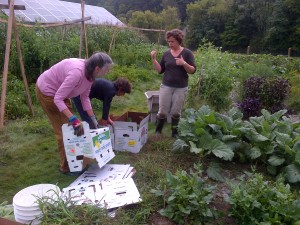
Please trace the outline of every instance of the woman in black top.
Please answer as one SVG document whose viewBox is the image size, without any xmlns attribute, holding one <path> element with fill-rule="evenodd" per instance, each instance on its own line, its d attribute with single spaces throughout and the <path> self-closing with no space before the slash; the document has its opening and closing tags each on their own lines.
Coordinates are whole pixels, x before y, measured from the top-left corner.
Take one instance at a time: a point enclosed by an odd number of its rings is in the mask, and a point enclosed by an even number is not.
<svg viewBox="0 0 300 225">
<path fill-rule="evenodd" d="M 126 92 L 128 95 L 131 91 L 131 85 L 129 81 L 125 78 L 121 77 L 115 81 L 111 81 L 101 78 L 97 78 L 92 84 L 89 96 L 90 100 L 94 98 L 99 100 L 103 102 L 102 119 L 102 126 L 112 125 L 114 124 L 109 115 L 110 106 L 114 96 L 124 96 Z M 83 110 L 82 105 L 80 100 L 80 96 L 76 97 L 72 99 L 73 104 L 74 103 L 78 113 L 79 113 L 82 120 L 88 122 L 91 129 L 95 129 L 99 126 L 97 122 L 95 122 L 88 116 L 87 112 Z"/>
<path fill-rule="evenodd" d="M 156 51 L 152 50 L 150 54 L 154 68 L 158 73 L 163 74 L 163 78 L 162 83 L 160 87 L 159 102 L 159 110 L 157 116 L 156 133 L 161 133 L 166 118 L 169 113 L 171 115 L 172 123 L 172 137 L 176 137 L 177 133 L 177 127 L 181 114 L 182 109 L 187 95 L 188 87 L 188 74 L 192 74 L 195 73 L 196 69 L 195 61 L 193 53 L 188 49 L 183 47 L 182 44 L 184 37 L 184 35 L 182 31 L 178 29 L 173 29 L 173 30 L 166 32 L 166 39 L 168 43 L 170 49 L 164 53 L 159 63 L 156 58 Z"/>
</svg>

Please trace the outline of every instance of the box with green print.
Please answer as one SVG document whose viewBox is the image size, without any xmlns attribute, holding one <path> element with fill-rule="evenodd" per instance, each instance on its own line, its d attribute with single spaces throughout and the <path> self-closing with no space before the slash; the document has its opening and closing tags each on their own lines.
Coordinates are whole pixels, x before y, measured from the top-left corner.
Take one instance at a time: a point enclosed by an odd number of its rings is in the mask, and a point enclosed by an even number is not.
<svg viewBox="0 0 300 225">
<path fill-rule="evenodd" d="M 74 130 L 72 126 L 68 126 L 68 124 L 64 124 L 62 127 L 64 145 L 67 159 L 69 166 L 70 172 L 82 171 L 83 167 L 83 157 L 91 158 L 95 158 L 100 168 L 104 166 L 108 161 L 112 159 L 115 155 L 112 149 L 112 145 L 110 132 L 108 127 L 101 128 L 93 130 L 89 130 L 89 126 L 86 122 L 82 122 L 84 127 L 84 135 L 78 137 L 78 136 L 74 135 Z"/>
<path fill-rule="evenodd" d="M 97 161 L 100 168 L 102 167 L 114 157 L 115 155 L 112 148 L 112 143 L 111 138 L 110 131 L 108 127 L 103 127 L 105 128 L 94 129 L 96 130 L 90 130 L 90 134 L 92 138 L 92 146 L 93 156 Z"/>
</svg>

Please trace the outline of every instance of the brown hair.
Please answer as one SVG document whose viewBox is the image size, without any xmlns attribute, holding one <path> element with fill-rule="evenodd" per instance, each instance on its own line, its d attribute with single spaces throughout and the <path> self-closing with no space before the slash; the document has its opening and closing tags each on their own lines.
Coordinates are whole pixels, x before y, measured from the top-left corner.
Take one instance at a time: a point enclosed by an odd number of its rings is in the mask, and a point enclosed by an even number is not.
<svg viewBox="0 0 300 225">
<path fill-rule="evenodd" d="M 132 85 L 131 84 L 126 78 L 122 77 L 118 78 L 114 83 L 114 84 L 118 91 L 120 91 L 130 94 L 131 92 Z"/>
<path fill-rule="evenodd" d="M 166 39 L 167 39 L 171 37 L 175 38 L 178 42 L 181 45 L 183 41 L 184 37 L 184 33 L 181 30 L 177 29 L 173 29 L 171 30 L 166 32 L 166 36 L 165 34 Z"/>
</svg>

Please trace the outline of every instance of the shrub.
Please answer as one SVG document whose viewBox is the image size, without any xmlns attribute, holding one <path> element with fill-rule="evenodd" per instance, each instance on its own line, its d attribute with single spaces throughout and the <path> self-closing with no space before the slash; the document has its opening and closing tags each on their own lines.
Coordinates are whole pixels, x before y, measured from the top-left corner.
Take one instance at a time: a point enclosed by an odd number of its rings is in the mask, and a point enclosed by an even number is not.
<svg viewBox="0 0 300 225">
<path fill-rule="evenodd" d="M 284 184 L 282 179 L 278 179 L 275 183 L 265 181 L 263 176 L 258 173 L 252 174 L 248 173 L 247 176 L 243 176 L 239 178 L 240 182 L 239 183 L 233 182 L 229 182 L 232 191 L 226 200 L 231 204 L 230 214 L 238 220 L 238 224 L 242 225 L 267 224 L 292 224 L 300 220 L 300 200 L 297 200 L 296 195 L 292 193 L 288 184 Z"/>
<path fill-rule="evenodd" d="M 199 48 L 195 55 L 197 65 L 197 69 L 196 73 L 190 76 L 189 87 L 189 91 L 187 99 L 188 106 L 194 105 L 195 97 L 198 93 L 198 89 L 200 86 L 200 97 L 208 102 L 208 104 L 217 110 L 226 110 L 230 106 L 231 102 L 229 95 L 233 87 L 234 78 L 237 72 L 234 62 L 231 57 L 229 53 L 223 53 L 217 48 L 209 43 L 199 47 Z M 199 80 L 199 75 L 200 73 L 201 80 Z"/>
<path fill-rule="evenodd" d="M 288 80 L 284 79 L 280 77 L 249 77 L 244 83 L 244 99 L 241 103 L 237 104 L 244 115 L 244 119 L 247 119 L 252 116 L 256 116 L 260 115 L 261 109 L 266 109 L 272 113 L 273 113 L 285 108 L 284 102 L 288 96 L 290 92 L 291 87 Z"/>
<path fill-rule="evenodd" d="M 215 210 L 210 208 L 209 205 L 212 201 L 213 197 L 212 193 L 215 187 L 209 184 L 207 180 L 209 178 L 202 178 L 202 174 L 201 165 L 195 165 L 196 171 L 189 174 L 185 171 L 177 171 L 174 175 L 167 171 L 166 176 L 166 183 L 165 190 L 152 190 L 151 192 L 166 199 L 167 207 L 161 210 L 160 209 L 160 214 L 169 218 L 173 220 L 179 224 L 201 224 L 204 222 L 210 221 L 214 216 Z"/>
</svg>

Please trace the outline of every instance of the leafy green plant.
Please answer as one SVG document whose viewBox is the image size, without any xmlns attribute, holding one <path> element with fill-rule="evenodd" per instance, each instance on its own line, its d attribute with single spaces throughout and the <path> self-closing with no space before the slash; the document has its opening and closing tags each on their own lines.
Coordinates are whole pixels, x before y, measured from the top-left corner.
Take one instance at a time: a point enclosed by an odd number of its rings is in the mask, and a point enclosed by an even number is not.
<svg viewBox="0 0 300 225">
<path fill-rule="evenodd" d="M 268 164 L 268 170 L 271 174 L 275 175 L 279 173 L 283 174 L 287 181 L 293 183 L 300 182 L 300 122 L 293 122 L 288 118 L 283 116 L 288 110 L 282 110 L 272 114 L 266 110 L 261 110 L 262 116 L 258 117 L 251 117 L 249 121 L 245 121 L 243 126 L 240 130 L 245 141 L 250 144 L 251 148 L 248 152 L 248 156 L 252 159 L 258 159 L 262 162 Z"/>
<path fill-rule="evenodd" d="M 227 115 L 218 113 L 213 110 L 211 110 L 209 106 L 205 105 L 198 110 L 191 109 L 187 109 L 184 115 L 181 119 L 178 126 L 179 134 L 179 139 L 174 142 L 173 149 L 176 150 L 183 150 L 187 148 L 194 153 L 202 155 L 213 155 L 224 160 L 233 160 L 235 149 L 239 148 L 239 141 L 240 133 L 239 129 L 242 125 L 242 114 L 238 109 L 234 108 L 228 111 Z"/>
<path fill-rule="evenodd" d="M 231 204 L 230 215 L 238 220 L 238 224 L 243 225 L 266 224 L 274 225 L 277 224 L 292 224 L 300 221 L 300 203 L 299 199 L 297 200 L 296 194 L 292 192 L 289 185 L 285 185 L 282 179 L 278 179 L 275 183 L 266 181 L 262 175 L 258 173 L 250 174 L 252 173 L 247 173 L 246 175 L 239 177 L 239 182 L 234 181 L 228 182 L 231 188 L 231 192 L 226 199 Z"/>
<path fill-rule="evenodd" d="M 24 85 L 22 80 L 21 80 L 17 77 L 11 74 L 9 74 L 8 78 L 6 95 L 5 110 L 5 118 L 8 119 L 12 119 L 23 118 L 31 114 L 30 113 L 29 107 L 27 103 Z M 31 90 L 29 95 L 33 96 L 34 94 Z M 2 81 L 0 81 L 0 85 L 2 85 Z"/>
<path fill-rule="evenodd" d="M 300 102 L 299 98 L 300 92 L 300 69 L 299 72 L 295 71 L 294 71 L 284 78 L 288 79 L 291 86 L 291 90 L 289 95 L 285 102 L 288 107 L 294 111 L 294 113 L 300 112 Z"/>
<path fill-rule="evenodd" d="M 191 171 L 189 175 L 186 171 L 177 171 L 174 175 L 169 171 L 166 172 L 166 180 L 165 185 L 161 184 L 163 188 L 159 189 L 154 189 L 150 191 L 156 195 L 163 198 L 166 204 L 165 208 L 159 211 L 161 215 L 165 216 L 173 220 L 179 224 L 201 224 L 209 221 L 214 217 L 215 213 L 215 209 L 210 207 L 209 205 L 212 201 L 213 197 L 213 191 L 215 187 L 208 183 L 207 178 L 203 178 L 202 172 L 201 165 L 194 165 L 195 171 Z"/>
<path fill-rule="evenodd" d="M 262 116 L 258 117 L 250 117 L 248 122 L 242 120 L 243 115 L 238 109 L 233 108 L 226 114 L 221 114 L 212 110 L 207 106 L 202 106 L 198 111 L 191 109 L 186 110 L 178 125 L 179 137 L 173 144 L 173 150 L 189 150 L 190 152 L 206 156 L 211 155 L 224 160 L 230 161 L 234 159 L 234 156 L 238 157 L 243 160 L 258 161 L 266 165 L 270 174 L 275 175 L 282 174 L 288 182 L 293 183 L 300 182 L 300 122 L 293 122 L 291 119 L 284 116 L 287 110 L 282 110 L 272 114 L 266 110 L 261 111 Z"/>
<path fill-rule="evenodd" d="M 236 76 L 237 70 L 234 62 L 231 57 L 229 53 L 222 53 L 219 48 L 214 47 L 211 43 L 207 43 L 202 46 L 200 46 L 195 55 L 197 66 L 197 70 L 196 74 L 190 76 L 190 80 L 189 85 L 190 88 L 187 100 L 189 105 L 193 105 L 194 100 L 194 96 L 198 95 L 198 89 L 200 86 L 200 91 L 199 93 L 201 98 L 208 101 L 209 105 L 217 110 L 223 110 L 228 108 L 231 103 L 229 95 L 233 87 L 234 77 Z M 201 75 L 201 79 L 199 81 L 199 74 Z"/>
</svg>

